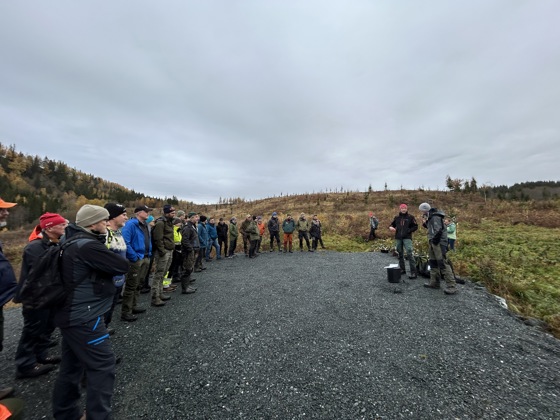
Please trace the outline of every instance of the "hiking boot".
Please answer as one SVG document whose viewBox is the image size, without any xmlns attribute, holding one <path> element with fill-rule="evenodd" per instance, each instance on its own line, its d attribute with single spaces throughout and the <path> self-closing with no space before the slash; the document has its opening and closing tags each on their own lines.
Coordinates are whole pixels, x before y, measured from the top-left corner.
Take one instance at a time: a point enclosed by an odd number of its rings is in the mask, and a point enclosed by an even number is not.
<svg viewBox="0 0 560 420">
<path fill-rule="evenodd" d="M 45 365 L 49 364 L 59 364 L 61 361 L 62 360 L 60 356 L 47 356 L 43 358 L 40 358 L 42 359 L 37 358 L 38 363 L 41 364 Z"/>
<path fill-rule="evenodd" d="M 417 275 L 416 273 L 413 273 L 407 277 L 410 279 L 417 279 Z"/>
<path fill-rule="evenodd" d="M 465 280 L 459 277 L 455 276 L 455 279 L 456 283 L 461 284 L 465 284 Z"/>
<path fill-rule="evenodd" d="M 163 301 L 159 298 L 155 298 L 157 299 L 152 299 L 151 306 L 157 307 L 161 307 L 165 305 L 167 303 Z"/>
<path fill-rule="evenodd" d="M 196 292 L 196 289 L 191 287 L 187 287 L 186 289 L 183 289 L 181 293 L 184 294 L 191 294 Z"/>
<path fill-rule="evenodd" d="M 432 280 L 428 283 L 424 283 L 424 287 L 436 289 L 439 289 L 440 287 L 440 282 L 436 280 Z"/>
<path fill-rule="evenodd" d="M 162 293 L 159 297 L 160 300 L 161 298 L 161 301 L 167 301 L 171 299 L 171 296 L 163 294 Z"/>
<path fill-rule="evenodd" d="M 137 316 L 129 313 L 125 313 L 121 315 L 121 320 L 125 321 L 130 322 L 136 321 L 138 318 Z"/>
<path fill-rule="evenodd" d="M 456 294 L 458 291 L 455 285 L 449 285 L 451 286 L 447 286 L 444 290 L 444 293 L 448 295 Z"/>
<path fill-rule="evenodd" d="M 145 294 L 150 292 L 151 290 L 151 288 L 147 287 L 143 287 L 140 291 L 141 294 Z"/>
<path fill-rule="evenodd" d="M 271 248 L 269 252 L 271 252 L 271 253 L 275 251 Z"/>
<path fill-rule="evenodd" d="M 16 370 L 16 378 L 20 379 L 27 378 L 33 378 L 47 373 L 54 369 L 54 365 L 46 365 L 35 363 L 32 367 L 23 371 Z"/>
<path fill-rule="evenodd" d="M 146 312 L 146 308 L 138 307 L 136 307 L 132 309 L 132 314 L 139 314 L 144 313 Z"/>
</svg>

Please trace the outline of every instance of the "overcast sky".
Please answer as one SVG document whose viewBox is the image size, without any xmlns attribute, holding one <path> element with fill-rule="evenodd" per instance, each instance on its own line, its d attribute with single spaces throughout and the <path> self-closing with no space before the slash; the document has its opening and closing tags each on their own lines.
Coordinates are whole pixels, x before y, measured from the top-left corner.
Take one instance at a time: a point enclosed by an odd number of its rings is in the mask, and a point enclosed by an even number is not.
<svg viewBox="0 0 560 420">
<path fill-rule="evenodd" d="M 163 1 L 15 1 L 0 2 L 0 141 L 25 153 L 62 161 L 72 167 L 155 197 L 173 196 L 198 203 L 216 203 L 220 197 L 264 198 L 275 195 L 341 189 L 357 190 L 412 188 L 444 188 L 446 175 L 497 185 L 540 180 L 559 180 L 560 134 L 560 0 L 403 1 L 343 0 L 299 1 L 281 0 Z"/>
</svg>

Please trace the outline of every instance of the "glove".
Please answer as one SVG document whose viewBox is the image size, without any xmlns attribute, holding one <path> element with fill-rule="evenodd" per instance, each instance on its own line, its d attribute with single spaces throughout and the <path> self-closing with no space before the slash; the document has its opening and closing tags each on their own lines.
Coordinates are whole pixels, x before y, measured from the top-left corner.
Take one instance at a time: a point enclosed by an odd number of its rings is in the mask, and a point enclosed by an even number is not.
<svg viewBox="0 0 560 420">
<path fill-rule="evenodd" d="M 434 245 L 438 245 L 440 242 L 442 234 L 442 232 L 440 231 L 432 238 L 432 242 Z"/>
</svg>

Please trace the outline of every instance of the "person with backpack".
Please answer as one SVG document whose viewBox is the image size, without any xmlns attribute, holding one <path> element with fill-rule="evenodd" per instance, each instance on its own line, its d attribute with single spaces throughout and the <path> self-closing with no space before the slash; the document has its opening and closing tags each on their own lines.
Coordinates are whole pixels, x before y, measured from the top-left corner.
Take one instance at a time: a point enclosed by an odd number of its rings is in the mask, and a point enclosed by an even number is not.
<svg viewBox="0 0 560 420">
<path fill-rule="evenodd" d="M 413 252 L 412 234 L 418 229 L 418 225 L 414 216 L 408 213 L 408 205 L 404 203 L 399 206 L 399 214 L 394 219 L 388 229 L 395 234 L 395 243 L 397 251 L 399 255 L 399 264 L 402 274 L 406 273 L 405 264 L 405 257 L 404 252 L 406 249 L 406 257 L 409 262 L 409 267 L 410 271 L 409 276 L 410 279 L 417 279 L 416 264 Z"/>
<path fill-rule="evenodd" d="M 115 357 L 108 332 L 103 317 L 111 307 L 115 293 L 114 277 L 122 274 L 126 274 L 129 268 L 128 261 L 120 255 L 109 250 L 105 244 L 109 212 L 103 207 L 87 204 L 78 209 L 75 222 L 66 227 L 65 238 L 61 245 L 65 250 L 60 259 L 61 277 L 64 284 L 72 286 L 62 303 L 55 310 L 54 320 L 62 335 L 62 359 L 58 376 L 54 385 L 52 405 L 54 419 L 79 419 L 83 414 L 80 404 L 80 380 L 85 371 L 87 384 L 86 410 L 88 419 L 106 419 L 111 417 L 111 402 L 113 394 L 115 377 Z"/>
<path fill-rule="evenodd" d="M 163 294 L 163 281 L 164 277 L 169 270 L 172 260 L 173 249 L 175 249 L 173 220 L 176 212 L 173 206 L 168 204 L 163 206 L 163 217 L 158 218 L 152 231 L 152 240 L 154 256 L 155 273 L 153 278 L 152 287 L 151 305 L 157 307 L 164 306 L 167 300 L 171 299 L 171 296 Z"/>
<path fill-rule="evenodd" d="M 151 265 L 152 248 L 151 241 L 150 227 L 147 222 L 150 217 L 154 218 L 149 214 L 153 209 L 145 205 L 139 205 L 134 209 L 135 216 L 128 220 L 122 230 L 122 235 L 126 245 L 126 257 L 129 263 L 129 270 L 125 279 L 121 308 L 121 320 L 132 322 L 138 319 L 137 315 L 146 312 L 146 308 L 138 307 L 140 289 L 144 281 L 148 275 L 148 271 Z"/>
<path fill-rule="evenodd" d="M 447 259 L 447 248 L 448 244 L 447 231 L 446 227 L 444 223 L 445 213 L 427 203 L 422 203 L 418 208 L 425 216 L 423 227 L 427 229 L 427 234 L 429 249 L 430 279 L 429 283 L 423 285 L 428 288 L 440 289 L 440 278 L 443 278 L 446 283 L 445 294 L 452 295 L 457 293 L 455 277 L 452 269 Z"/>
<path fill-rule="evenodd" d="M 16 378 L 33 378 L 47 373 L 53 369 L 55 364 L 60 363 L 60 356 L 48 356 L 48 350 L 51 335 L 54 330 L 52 312 L 49 308 L 35 309 L 28 305 L 22 304 L 22 312 L 24 323 L 15 356 Z M 39 223 L 30 236 L 30 241 L 24 249 L 16 299 L 19 300 L 19 291 L 28 278 L 29 273 L 38 259 L 51 247 L 58 247 L 59 240 L 63 235 L 68 224 L 66 219 L 59 214 L 46 212 L 39 219 Z"/>
</svg>

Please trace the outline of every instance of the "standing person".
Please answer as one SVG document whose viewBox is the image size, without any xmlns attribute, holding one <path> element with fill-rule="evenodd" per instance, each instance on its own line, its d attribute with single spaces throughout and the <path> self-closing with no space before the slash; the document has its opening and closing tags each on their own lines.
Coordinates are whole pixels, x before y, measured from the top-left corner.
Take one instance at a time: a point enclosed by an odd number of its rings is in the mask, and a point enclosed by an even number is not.
<svg viewBox="0 0 560 420">
<path fill-rule="evenodd" d="M 412 238 L 412 234 L 418 229 L 418 225 L 413 215 L 409 214 L 407 204 L 402 203 L 399 207 L 399 214 L 395 217 L 388 229 L 395 234 L 395 243 L 397 251 L 399 255 L 399 264 L 402 274 L 406 273 L 404 254 L 404 250 L 406 250 L 406 257 L 409 262 L 410 271 L 409 278 L 413 280 L 417 278 L 415 259 L 413 253 Z"/>
<path fill-rule="evenodd" d="M 122 230 L 128 218 L 126 209 L 124 205 L 116 203 L 107 203 L 104 207 L 109 211 L 109 218 L 107 225 L 106 245 L 108 249 L 126 259 L 126 243 L 122 235 Z M 116 305 L 122 295 L 123 288 L 125 280 L 125 274 L 120 274 L 113 277 L 113 282 L 116 290 L 110 310 L 104 316 L 106 326 L 110 334 L 114 333 L 113 329 L 108 326 L 112 320 L 113 313 Z"/>
<path fill-rule="evenodd" d="M 173 219 L 174 241 L 174 249 L 172 255 L 171 263 L 168 271 L 164 281 L 164 291 L 170 290 L 174 290 L 174 285 L 169 286 L 171 282 L 176 283 L 180 281 L 180 277 L 183 264 L 183 258 L 181 242 L 182 240 L 182 230 L 184 226 L 184 222 L 180 218 L 176 217 Z"/>
<path fill-rule="evenodd" d="M 279 252 L 282 252 L 279 233 L 280 231 L 280 224 L 277 212 L 273 212 L 271 217 L 268 222 L 267 226 L 269 231 L 270 237 L 270 252 L 274 252 L 274 240 L 276 240 Z"/>
<path fill-rule="evenodd" d="M 165 306 L 165 302 L 172 297 L 163 294 L 163 281 L 164 277 L 169 270 L 171 264 L 173 251 L 175 247 L 174 238 L 174 229 L 173 220 L 175 217 L 175 208 L 168 204 L 163 207 L 164 216 L 157 219 L 152 232 L 152 239 L 154 256 L 155 272 L 151 289 L 151 305 L 157 307 Z"/>
<path fill-rule="evenodd" d="M 419 210 L 426 216 L 423 225 L 427 230 L 427 235 L 429 248 L 430 282 L 424 284 L 425 287 L 438 289 L 440 286 L 440 278 L 444 279 L 446 283 L 446 287 L 443 292 L 449 295 L 457 293 L 455 278 L 452 270 L 446 256 L 448 243 L 447 234 L 447 230 L 443 222 L 445 214 L 436 208 L 432 208 L 428 203 L 423 203 L 419 206 Z"/>
<path fill-rule="evenodd" d="M 249 254 L 249 258 L 253 258 L 257 257 L 256 252 L 260 236 L 256 220 L 256 216 L 253 216 L 251 221 L 245 231 L 248 235 L 250 243 Z"/>
<path fill-rule="evenodd" d="M 370 232 L 368 237 L 368 241 L 375 239 L 376 239 L 376 231 L 378 227 L 379 222 L 373 212 L 369 212 L 369 218 Z"/>
<path fill-rule="evenodd" d="M 317 215 L 314 215 L 314 221 L 316 217 L 319 227 L 319 237 L 317 238 L 319 243 L 320 244 L 322 249 L 326 249 L 325 248 L 322 238 L 322 224 L 320 220 L 318 219 Z"/>
<path fill-rule="evenodd" d="M 313 251 L 317 251 L 318 242 L 321 241 L 322 243 L 321 234 L 321 224 L 317 216 L 318 215 L 313 215 L 311 225 L 309 231 L 309 233 L 312 239 L 312 247 Z"/>
<path fill-rule="evenodd" d="M 455 243 L 457 236 L 457 231 L 455 222 L 450 218 L 446 217 L 444 220 L 446 227 L 448 239 L 448 250 L 451 251 L 455 251 Z"/>
<path fill-rule="evenodd" d="M 309 235 L 308 233 L 309 229 L 309 223 L 306 217 L 305 213 L 301 213 L 299 218 L 296 224 L 296 228 L 298 231 L 298 236 L 299 242 L 300 252 L 303 252 L 303 240 L 304 238 L 309 252 L 313 252 L 310 246 Z"/>
<path fill-rule="evenodd" d="M 211 255 L 212 247 L 214 247 L 216 252 L 216 259 L 221 259 L 221 253 L 220 246 L 218 243 L 218 236 L 217 229 L 215 224 L 215 220 L 212 216 L 208 221 L 207 225 L 206 225 L 208 233 L 208 245 L 206 253 L 206 261 L 210 261 L 212 259 Z"/>
<path fill-rule="evenodd" d="M 282 225 L 283 235 L 283 251 L 284 253 L 288 252 L 292 253 L 293 233 L 295 229 L 295 223 L 291 215 L 287 213 L 287 218 L 283 221 Z"/>
<path fill-rule="evenodd" d="M 258 216 L 257 219 L 257 226 L 259 233 L 259 239 L 257 245 L 256 253 L 258 254 L 262 253 L 260 251 L 262 240 L 266 227 L 264 223 L 263 224 L 262 216 Z"/>
<path fill-rule="evenodd" d="M 129 271 L 126 275 L 121 308 L 121 319 L 130 322 L 137 320 L 137 314 L 144 313 L 146 309 L 138 306 L 140 289 L 144 280 L 148 275 L 152 253 L 150 229 L 147 223 L 148 218 L 153 217 L 149 214 L 153 209 L 141 204 L 134 209 L 135 217 L 128 220 L 122 230 L 122 235 L 126 244 L 126 257 L 129 263 Z"/>
<path fill-rule="evenodd" d="M 3 253 L 1 242 L 0 245 L 0 351 L 3 351 L 4 325 L 3 306 L 12 299 L 16 291 L 17 283 L 13 268 Z M 17 205 L 16 203 L 7 202 L 0 198 L 0 227 L 6 226 L 9 213 L 9 209 Z M 0 400 L 11 396 L 14 392 L 14 387 L 4 387 L 0 389 Z"/>
<path fill-rule="evenodd" d="M 239 229 L 239 233 L 240 232 L 242 236 L 244 252 L 246 257 L 250 256 L 249 255 L 249 251 L 250 235 L 247 231 L 247 229 L 252 221 L 252 216 L 248 213 L 245 219 L 242 223 Z"/>
<path fill-rule="evenodd" d="M 207 217 L 204 215 L 200 215 L 198 221 L 197 231 L 199 240 L 200 248 L 197 254 L 197 257 L 195 263 L 195 271 L 201 271 L 207 269 L 203 265 L 202 261 L 204 258 L 208 245 L 209 238 L 208 233 L 206 226 Z"/>
<path fill-rule="evenodd" d="M 105 247 L 106 228 L 109 212 L 103 207 L 86 204 L 78 210 L 75 223 L 68 226 L 65 235 L 65 240 L 78 239 L 66 248 L 61 261 L 61 275 L 64 282 L 75 286 L 62 304 L 55 312 L 55 324 L 60 328 L 62 335 L 62 359 L 58 377 L 54 385 L 52 406 L 54 419 L 79 419 L 83 414 L 80 406 L 80 380 L 85 370 L 87 383 L 86 412 L 89 419 L 107 419 L 111 417 L 111 406 L 115 377 L 115 357 L 103 318 L 104 314 L 109 310 L 114 299 L 115 289 L 113 277 L 127 272 L 129 267 L 127 260 Z"/>
<path fill-rule="evenodd" d="M 53 365 L 61 362 L 60 356 L 48 356 L 48 350 L 51 335 L 54 330 L 53 319 L 53 311 L 47 308 L 41 309 L 34 309 L 23 305 L 22 312 L 24 323 L 15 357 L 16 371 L 16 378 L 33 378 L 49 372 L 53 369 Z M 31 236 L 35 238 L 24 247 L 18 290 L 26 281 L 30 271 L 37 260 L 52 246 L 58 246 L 59 240 L 63 235 L 68 224 L 66 219 L 57 213 L 44 213 L 39 220 L 39 224 L 33 232 L 37 234 Z"/>
<path fill-rule="evenodd" d="M 140 294 L 146 294 L 151 292 L 151 286 L 153 279 L 153 265 L 154 257 L 153 253 L 150 253 L 149 264 L 147 272 L 145 277 L 142 282 L 140 290 Z M 151 245 L 151 232 L 155 224 L 155 220 L 154 216 L 150 214 L 145 221 L 146 226 L 147 225 L 150 236 L 150 247 Z"/>
<path fill-rule="evenodd" d="M 229 231 L 229 251 L 228 258 L 231 258 L 235 256 L 235 252 L 237 245 L 238 233 L 237 218 L 233 216 L 230 220 Z"/>
<path fill-rule="evenodd" d="M 189 212 L 185 225 L 181 233 L 182 237 L 181 242 L 183 258 L 183 267 L 180 280 L 181 284 L 182 294 L 189 294 L 193 293 L 197 290 L 189 285 L 195 280 L 191 276 L 195 266 L 196 254 L 199 250 L 200 246 L 196 224 L 197 218 L 197 214 L 194 212 Z"/>
<path fill-rule="evenodd" d="M 223 218 L 219 218 L 219 221 L 217 226 L 216 227 L 217 232 L 218 236 L 218 244 L 221 250 L 223 250 L 224 258 L 228 256 L 228 225 L 224 222 Z"/>
</svg>

